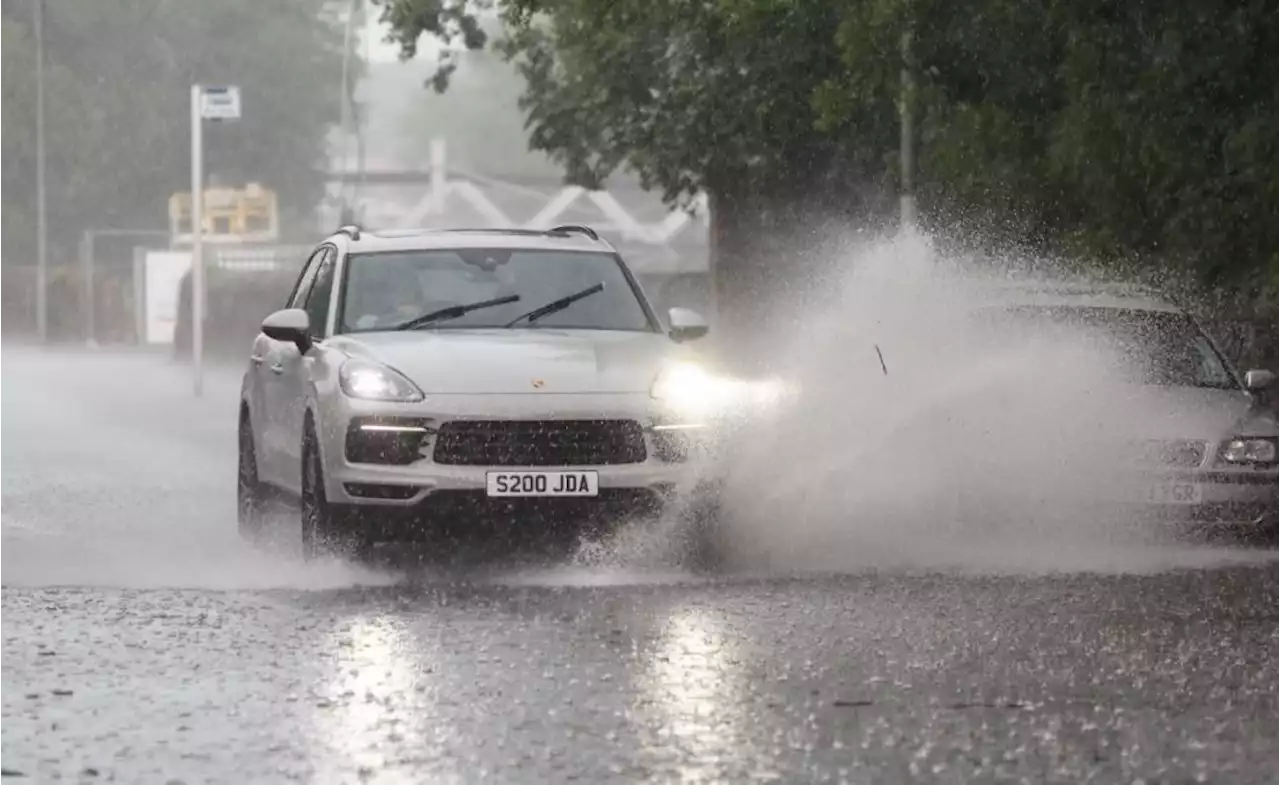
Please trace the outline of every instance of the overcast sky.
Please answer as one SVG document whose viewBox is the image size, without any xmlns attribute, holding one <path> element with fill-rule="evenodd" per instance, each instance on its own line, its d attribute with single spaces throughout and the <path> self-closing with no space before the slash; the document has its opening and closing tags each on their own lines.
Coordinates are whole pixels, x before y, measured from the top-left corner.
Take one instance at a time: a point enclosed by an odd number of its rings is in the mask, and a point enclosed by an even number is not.
<svg viewBox="0 0 1280 785">
<path fill-rule="evenodd" d="M 371 7 L 362 36 L 362 50 L 368 62 L 394 62 L 398 60 L 398 46 L 385 41 L 388 28 L 379 21 L 380 11 L 379 7 Z M 423 36 L 419 42 L 417 58 L 421 59 L 434 58 L 439 47 L 438 41 L 430 36 Z"/>
</svg>

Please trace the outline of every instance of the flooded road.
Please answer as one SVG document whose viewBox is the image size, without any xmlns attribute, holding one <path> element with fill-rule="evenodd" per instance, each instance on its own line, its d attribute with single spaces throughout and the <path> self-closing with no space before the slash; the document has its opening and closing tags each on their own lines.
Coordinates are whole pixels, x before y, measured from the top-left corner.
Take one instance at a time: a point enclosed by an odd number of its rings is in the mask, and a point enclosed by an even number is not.
<svg viewBox="0 0 1280 785">
<path fill-rule="evenodd" d="M 188 369 L 147 354 L 42 353 L 6 346 L 3 357 L 3 767 L 16 781 L 219 782 L 512 782 L 1275 782 L 1277 752 L 1277 573 L 1274 552 L 1226 548 L 1169 549 L 1053 570 L 865 569 L 838 575 L 746 575 L 708 580 L 653 567 L 551 567 L 442 576 L 299 564 L 288 552 L 257 553 L 238 542 L 234 521 L 236 371 L 211 371 L 204 399 L 192 399 Z"/>
</svg>

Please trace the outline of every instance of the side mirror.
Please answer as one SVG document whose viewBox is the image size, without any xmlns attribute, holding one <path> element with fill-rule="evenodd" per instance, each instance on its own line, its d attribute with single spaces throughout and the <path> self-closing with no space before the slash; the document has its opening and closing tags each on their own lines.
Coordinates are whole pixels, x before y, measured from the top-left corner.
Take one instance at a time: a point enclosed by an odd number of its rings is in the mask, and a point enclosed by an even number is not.
<svg viewBox="0 0 1280 785">
<path fill-rule="evenodd" d="M 699 339 L 709 333 L 709 326 L 704 318 L 695 311 L 680 307 L 673 307 L 668 310 L 668 318 L 670 326 L 670 337 L 677 342 Z"/>
<path fill-rule="evenodd" d="M 305 310 L 296 308 L 277 310 L 265 318 L 261 327 L 263 333 L 273 340 L 294 343 L 298 348 L 300 353 L 305 354 L 311 346 L 309 315 Z"/>
<path fill-rule="evenodd" d="M 1277 378 L 1276 374 L 1268 370 L 1251 370 L 1246 372 L 1244 380 L 1247 389 L 1254 392 L 1277 386 Z"/>
</svg>

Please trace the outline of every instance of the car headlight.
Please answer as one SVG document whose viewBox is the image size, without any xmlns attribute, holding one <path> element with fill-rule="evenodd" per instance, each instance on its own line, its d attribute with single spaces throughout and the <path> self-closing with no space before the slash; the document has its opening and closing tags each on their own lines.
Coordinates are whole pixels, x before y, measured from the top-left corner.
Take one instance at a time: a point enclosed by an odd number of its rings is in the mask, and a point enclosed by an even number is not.
<svg viewBox="0 0 1280 785">
<path fill-rule="evenodd" d="M 673 410 L 682 414 L 697 415 L 710 413 L 714 408 L 715 398 L 721 394 L 715 377 L 699 365 L 689 362 L 683 362 L 665 367 L 659 372 L 652 385 L 650 392 L 652 397 Z"/>
<path fill-rule="evenodd" d="M 350 397 L 365 400 L 407 402 L 423 401 L 423 392 L 401 373 L 382 364 L 360 359 L 350 359 L 343 364 L 339 373 L 339 380 L 342 391 Z"/>
<path fill-rule="evenodd" d="M 676 415 L 697 420 L 714 416 L 741 412 L 753 408 L 766 407 L 775 403 L 782 397 L 783 387 L 776 381 L 745 381 L 717 375 L 694 362 L 680 362 L 664 367 L 659 373 L 651 387 L 651 396 Z"/>
<path fill-rule="evenodd" d="M 1275 438 L 1238 437 L 1225 443 L 1222 448 L 1221 455 L 1224 460 L 1230 463 L 1251 463 L 1272 464 L 1277 462 L 1277 442 Z"/>
</svg>

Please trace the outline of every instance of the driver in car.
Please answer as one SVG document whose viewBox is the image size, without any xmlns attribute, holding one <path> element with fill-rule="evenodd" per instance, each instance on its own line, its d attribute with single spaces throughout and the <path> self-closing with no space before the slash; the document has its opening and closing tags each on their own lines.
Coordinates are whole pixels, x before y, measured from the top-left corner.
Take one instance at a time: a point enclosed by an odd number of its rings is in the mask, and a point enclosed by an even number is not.
<svg viewBox="0 0 1280 785">
<path fill-rule="evenodd" d="M 424 307 L 420 289 L 416 286 L 403 285 L 393 285 L 393 276 L 383 276 L 377 284 L 364 290 L 364 296 L 358 307 L 361 314 L 357 319 L 354 326 L 358 329 L 372 329 L 379 326 L 399 323 L 423 314 Z"/>
</svg>

